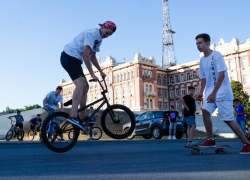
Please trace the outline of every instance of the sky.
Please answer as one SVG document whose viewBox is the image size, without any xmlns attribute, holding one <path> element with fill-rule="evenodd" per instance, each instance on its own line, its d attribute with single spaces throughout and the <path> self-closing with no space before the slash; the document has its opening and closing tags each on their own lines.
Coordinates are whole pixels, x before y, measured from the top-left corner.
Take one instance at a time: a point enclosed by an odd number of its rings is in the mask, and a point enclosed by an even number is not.
<svg viewBox="0 0 250 180">
<path fill-rule="evenodd" d="M 37 0 L 8 0 L 10 1 L 0 0 L 0 74 L 0 112 L 8 106 L 13 109 L 20 108 L 31 105 L 38 104 L 42 106 L 42 102 L 48 92 L 55 90 L 61 79 L 70 80 L 70 77 L 60 64 L 60 55 L 64 46 L 68 43 L 84 29 L 99 28 L 98 24 L 107 21 L 113 21 L 117 26 L 117 30 L 111 37 L 104 39 L 98 55 L 103 63 L 109 54 L 119 62 L 127 62 L 132 61 L 136 53 L 140 53 L 144 57 L 155 57 L 157 65 L 161 65 L 162 45 L 162 35 L 163 5 L 162 0 L 74 0 L 45 0 L 41 1 Z M 243 44 L 250 36 L 249 10 L 250 4 L 249 0 L 176 0 L 169 0 L 169 4 L 170 20 L 172 29 L 176 31 L 174 35 L 174 47 L 178 65 L 199 59 L 199 53 L 195 44 L 195 36 L 200 33 L 208 33 L 211 37 L 213 43 L 217 44 L 222 37 L 227 44 L 235 37 Z"/>
</svg>

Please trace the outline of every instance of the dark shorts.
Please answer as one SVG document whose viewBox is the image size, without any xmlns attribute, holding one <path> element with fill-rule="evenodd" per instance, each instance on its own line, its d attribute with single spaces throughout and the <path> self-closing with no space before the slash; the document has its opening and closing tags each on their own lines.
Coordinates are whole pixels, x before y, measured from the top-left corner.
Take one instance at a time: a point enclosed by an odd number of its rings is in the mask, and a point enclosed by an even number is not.
<svg viewBox="0 0 250 180">
<path fill-rule="evenodd" d="M 36 125 L 32 126 L 33 125 L 30 125 L 30 129 L 33 130 L 34 130 Z M 40 125 L 37 129 L 38 132 L 40 127 Z"/>
<path fill-rule="evenodd" d="M 185 117 L 185 120 L 188 126 L 196 125 L 195 118 L 194 116 L 188 116 L 190 117 Z"/>
<path fill-rule="evenodd" d="M 23 129 L 23 124 L 15 124 L 15 126 L 21 128 L 19 129 Z"/>
<path fill-rule="evenodd" d="M 60 57 L 61 64 L 65 70 L 66 70 L 73 81 L 76 79 L 80 78 L 81 77 L 85 77 L 84 73 L 83 75 L 83 70 L 81 64 L 83 63 L 80 60 L 74 57 L 70 56 L 63 51 L 61 54 L 61 59 Z"/>
</svg>

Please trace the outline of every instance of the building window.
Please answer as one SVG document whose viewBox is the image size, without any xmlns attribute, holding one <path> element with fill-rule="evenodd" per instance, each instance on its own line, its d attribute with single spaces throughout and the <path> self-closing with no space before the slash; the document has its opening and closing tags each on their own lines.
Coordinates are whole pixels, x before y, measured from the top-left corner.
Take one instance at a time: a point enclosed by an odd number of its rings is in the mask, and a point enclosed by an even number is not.
<svg viewBox="0 0 250 180">
<path fill-rule="evenodd" d="M 116 83 L 116 76 L 114 76 L 114 83 Z"/>
<path fill-rule="evenodd" d="M 195 93 L 198 93 L 198 89 L 197 85 L 194 85 L 195 91 Z"/>
<path fill-rule="evenodd" d="M 92 94 L 91 97 L 91 102 L 95 101 L 94 100 L 94 94 Z"/>
<path fill-rule="evenodd" d="M 147 87 L 145 88 L 147 93 L 148 89 L 148 84 L 144 85 Z"/>
<path fill-rule="evenodd" d="M 175 83 L 176 83 L 180 82 L 178 80 L 178 75 L 175 75 Z"/>
<path fill-rule="evenodd" d="M 163 104 L 165 105 L 165 110 L 168 110 L 168 103 Z"/>
<path fill-rule="evenodd" d="M 246 58 L 244 58 L 240 60 L 241 64 L 241 68 L 243 69 L 244 67 L 244 70 L 247 66 L 247 63 Z"/>
<path fill-rule="evenodd" d="M 173 90 L 170 90 L 170 98 L 173 98 Z"/>
<path fill-rule="evenodd" d="M 186 79 L 189 80 L 190 80 L 190 73 L 188 73 L 190 72 L 186 73 Z"/>
<path fill-rule="evenodd" d="M 168 90 L 166 89 L 164 89 L 164 98 L 168 98 Z"/>
<path fill-rule="evenodd" d="M 197 76 L 196 71 L 193 71 L 193 79 L 197 79 Z"/>
<path fill-rule="evenodd" d="M 152 92 L 152 85 L 149 85 L 149 91 Z"/>
<path fill-rule="evenodd" d="M 179 89 L 176 89 L 175 95 L 177 96 L 175 97 L 179 97 Z"/>
<path fill-rule="evenodd" d="M 124 73 L 124 81 L 126 81 L 126 73 Z"/>
<path fill-rule="evenodd" d="M 131 99 L 130 102 L 130 108 L 134 108 L 134 99 Z"/>
<path fill-rule="evenodd" d="M 153 101 L 154 100 L 150 99 L 150 107 L 152 110 L 153 106 Z"/>
<path fill-rule="evenodd" d="M 181 89 L 181 95 L 184 96 L 185 94 L 185 88 L 183 86 Z"/>
<path fill-rule="evenodd" d="M 157 79 L 157 84 L 160 85 L 161 85 L 161 76 L 158 76 Z"/>
<path fill-rule="evenodd" d="M 131 74 L 131 79 L 135 78 L 134 77 L 134 71 L 132 71 Z"/>
<path fill-rule="evenodd" d="M 99 99 L 99 93 L 96 93 L 96 98 Z"/>
<path fill-rule="evenodd" d="M 172 101 L 170 104 L 170 106 L 174 106 L 174 102 Z"/>
<path fill-rule="evenodd" d="M 176 103 L 176 109 L 180 110 L 180 102 L 178 100 Z"/>
<path fill-rule="evenodd" d="M 167 85 L 167 79 L 164 75 L 163 80 L 163 85 Z"/>
<path fill-rule="evenodd" d="M 171 75 L 169 78 L 169 84 L 173 84 L 173 80 Z"/>
<path fill-rule="evenodd" d="M 158 97 L 161 98 L 162 98 L 162 89 L 160 88 L 158 88 Z"/>
<path fill-rule="evenodd" d="M 162 104 L 162 102 L 159 102 L 159 109 L 162 110 L 163 109 Z"/>
<path fill-rule="evenodd" d="M 152 72 L 150 70 L 150 76 L 152 79 Z"/>
<path fill-rule="evenodd" d="M 181 82 L 184 82 L 184 74 L 181 74 Z"/>
<path fill-rule="evenodd" d="M 123 97 L 127 96 L 126 95 L 126 88 L 124 87 L 123 86 L 122 91 Z"/>
<path fill-rule="evenodd" d="M 123 74 L 121 74 L 121 83 L 123 80 Z"/>
<path fill-rule="evenodd" d="M 130 80 L 130 72 L 128 72 L 128 80 Z"/>
<path fill-rule="evenodd" d="M 119 97 L 119 90 L 118 87 L 115 91 L 115 97 Z"/>
<path fill-rule="evenodd" d="M 134 95 L 134 86 L 132 84 L 130 87 L 130 95 Z"/>
<path fill-rule="evenodd" d="M 122 102 L 125 107 L 126 105 L 126 101 L 124 101 Z"/>
<path fill-rule="evenodd" d="M 244 74 L 243 77 L 243 85 L 249 84 L 248 83 L 248 74 Z"/>
<path fill-rule="evenodd" d="M 147 99 L 147 108 L 149 108 L 149 99 Z"/>
<path fill-rule="evenodd" d="M 116 100 L 115 104 L 119 104 L 118 100 L 117 102 Z"/>
</svg>

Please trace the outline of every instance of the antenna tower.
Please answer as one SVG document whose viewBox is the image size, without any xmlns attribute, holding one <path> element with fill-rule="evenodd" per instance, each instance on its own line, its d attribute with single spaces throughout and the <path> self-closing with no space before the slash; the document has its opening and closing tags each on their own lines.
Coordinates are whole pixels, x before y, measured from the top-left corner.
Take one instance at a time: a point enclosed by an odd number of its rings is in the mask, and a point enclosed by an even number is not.
<svg viewBox="0 0 250 180">
<path fill-rule="evenodd" d="M 168 4 L 168 0 L 163 0 L 163 28 L 162 35 L 163 33 L 162 44 L 162 67 L 166 67 L 166 68 L 170 66 L 175 66 L 177 62 L 177 60 L 175 56 L 174 48 L 174 44 L 173 35 L 175 32 L 175 31 L 171 29 L 169 11 Z"/>
</svg>

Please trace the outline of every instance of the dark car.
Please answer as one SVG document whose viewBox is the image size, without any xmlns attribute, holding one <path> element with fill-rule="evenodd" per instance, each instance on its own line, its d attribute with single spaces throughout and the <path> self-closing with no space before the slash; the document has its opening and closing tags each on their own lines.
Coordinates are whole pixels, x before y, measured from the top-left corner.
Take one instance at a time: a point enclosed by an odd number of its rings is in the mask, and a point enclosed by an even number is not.
<svg viewBox="0 0 250 180">
<path fill-rule="evenodd" d="M 149 139 L 153 137 L 156 139 L 161 139 L 163 135 L 169 135 L 169 123 L 168 117 L 169 111 L 148 111 L 150 112 L 145 112 L 140 115 L 136 118 L 136 124 L 134 132 L 128 137 L 128 139 L 132 139 L 136 136 L 142 136 L 146 139 Z M 178 120 L 176 128 L 176 136 L 177 140 L 182 138 L 184 133 L 185 133 L 185 129 L 181 121 Z M 125 131 L 129 129 L 130 125 L 130 123 L 128 123 L 123 125 L 123 130 Z"/>
</svg>

